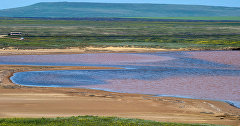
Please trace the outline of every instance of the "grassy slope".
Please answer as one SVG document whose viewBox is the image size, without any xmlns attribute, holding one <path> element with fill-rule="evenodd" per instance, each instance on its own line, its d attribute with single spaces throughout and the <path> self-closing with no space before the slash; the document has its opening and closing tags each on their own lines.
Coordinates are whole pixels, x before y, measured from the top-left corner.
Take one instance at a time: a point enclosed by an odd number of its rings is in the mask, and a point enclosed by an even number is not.
<svg viewBox="0 0 240 126">
<path fill-rule="evenodd" d="M 186 20 L 207 20 L 211 21 L 213 20 L 218 21 L 216 20 L 227 21 L 238 21 L 240 20 L 240 16 L 233 17 L 227 16 L 217 17 L 213 16 L 215 17 L 131 17 L 129 18 L 134 18 L 143 19 L 141 18 L 146 19 L 171 19 L 175 20 L 173 19 Z"/>
<path fill-rule="evenodd" d="M 28 48 L 32 49 L 39 48 L 56 48 L 77 47 L 94 46 L 98 47 L 115 46 L 119 46 L 163 48 L 193 48 L 216 49 L 220 49 L 232 47 L 236 48 L 240 48 L 240 22 L 198 22 L 200 21 L 192 22 L 184 22 L 150 21 L 113 21 L 109 21 L 80 20 L 82 21 L 74 20 L 48 20 L 11 18 L 9 19 L 0 19 L 0 34 L 6 34 L 11 31 L 21 31 L 29 35 L 25 35 L 25 40 L 17 40 L 10 38 L 0 38 L 0 48 L 12 47 L 21 48 Z"/>
<path fill-rule="evenodd" d="M 240 8 L 226 7 L 207 6 L 193 5 L 185 5 L 163 4 L 131 4 L 109 3 L 93 3 L 61 2 L 44 2 L 36 4 L 29 6 L 23 7 L 10 9 L 0 10 L 0 17 L 180 17 L 192 17 L 227 16 L 240 16 Z"/>
<path fill-rule="evenodd" d="M 51 118 L 31 119 L 0 119 L 0 126 L 45 126 L 215 126 L 217 125 L 199 124 L 189 124 L 169 123 L 165 123 L 150 121 L 143 120 L 137 119 L 126 119 L 111 117 L 104 117 L 86 116 L 78 116 L 80 117 L 61 118 Z"/>
</svg>

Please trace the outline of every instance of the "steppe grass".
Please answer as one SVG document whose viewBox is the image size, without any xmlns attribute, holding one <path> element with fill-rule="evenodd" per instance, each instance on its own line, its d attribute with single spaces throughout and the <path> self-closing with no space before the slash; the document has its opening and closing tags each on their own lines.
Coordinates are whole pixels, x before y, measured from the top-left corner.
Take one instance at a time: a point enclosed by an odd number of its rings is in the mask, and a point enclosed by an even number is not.
<svg viewBox="0 0 240 126">
<path fill-rule="evenodd" d="M 4 119 L 0 119 L 0 126 L 215 126 L 217 125 L 203 124 L 187 124 L 173 123 L 169 123 L 150 121 L 138 119 L 128 119 L 113 117 L 106 117 L 86 116 L 78 116 L 78 117 L 58 118 L 22 118 Z"/>
<path fill-rule="evenodd" d="M 56 48 L 79 47 L 79 48 L 92 47 L 110 47 L 108 46 L 117 47 L 129 47 L 152 48 L 158 48 L 173 49 L 186 48 L 199 49 L 197 48 L 206 49 L 220 49 L 235 48 L 240 47 L 240 35 L 218 35 L 214 36 L 194 35 L 160 35 L 158 36 L 40 36 L 42 37 L 34 36 L 25 36 L 23 40 L 19 40 L 11 38 L 0 38 L 0 48 L 14 47 L 20 49 L 32 49 L 47 48 L 45 49 Z"/>
<path fill-rule="evenodd" d="M 24 18 L 0 18 L 0 34 L 7 34 L 12 31 L 18 31 L 23 32 L 23 35 L 16 38 L 24 37 L 24 40 L 12 39 L 15 38 L 10 36 L 7 38 L 0 38 L 0 48 L 5 48 L 12 47 L 22 49 L 54 48 L 59 48 L 76 47 L 83 48 L 88 46 L 101 47 L 113 46 L 116 47 L 132 47 L 155 48 L 177 49 L 182 48 L 205 49 L 215 49 L 240 48 L 240 22 L 234 22 L 218 21 L 220 22 L 194 21 L 187 22 L 181 21 L 163 21 L 127 20 L 116 19 L 112 20 L 108 19 L 90 19 L 86 20 L 62 19 L 46 19 Z"/>
</svg>

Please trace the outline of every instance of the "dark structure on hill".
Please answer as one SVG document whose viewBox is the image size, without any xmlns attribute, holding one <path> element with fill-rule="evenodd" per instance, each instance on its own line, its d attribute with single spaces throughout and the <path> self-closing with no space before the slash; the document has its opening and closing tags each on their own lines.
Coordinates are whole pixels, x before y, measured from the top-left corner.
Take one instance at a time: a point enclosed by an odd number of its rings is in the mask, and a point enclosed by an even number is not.
<svg viewBox="0 0 240 126">
<path fill-rule="evenodd" d="M 21 36 L 22 34 L 22 32 L 11 32 L 7 35 L 16 36 Z"/>
</svg>

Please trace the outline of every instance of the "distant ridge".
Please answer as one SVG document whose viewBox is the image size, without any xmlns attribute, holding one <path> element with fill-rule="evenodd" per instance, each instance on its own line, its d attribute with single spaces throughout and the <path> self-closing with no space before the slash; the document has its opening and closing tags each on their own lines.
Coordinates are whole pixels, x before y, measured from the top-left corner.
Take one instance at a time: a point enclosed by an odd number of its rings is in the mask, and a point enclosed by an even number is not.
<svg viewBox="0 0 240 126">
<path fill-rule="evenodd" d="M 197 5 L 186 5 L 164 4 L 149 4 L 117 3 L 98 3 L 76 2 L 43 2 L 32 5 L 23 7 L 8 9 L 0 10 L 0 17 L 54 17 L 59 18 L 61 17 L 66 18 L 70 17 L 74 18 L 85 17 L 220 17 L 227 16 L 229 17 L 240 16 L 240 8 L 236 7 L 209 6 Z"/>
</svg>

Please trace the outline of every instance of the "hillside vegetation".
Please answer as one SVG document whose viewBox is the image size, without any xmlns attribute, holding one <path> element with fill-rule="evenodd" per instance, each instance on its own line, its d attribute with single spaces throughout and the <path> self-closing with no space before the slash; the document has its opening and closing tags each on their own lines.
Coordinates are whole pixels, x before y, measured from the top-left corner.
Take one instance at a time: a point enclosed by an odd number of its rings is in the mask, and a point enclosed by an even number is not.
<svg viewBox="0 0 240 126">
<path fill-rule="evenodd" d="M 32 5 L 23 7 L 1 10 L 0 11 L 0 17 L 209 17 L 236 16 L 240 16 L 240 8 L 234 7 L 225 7 L 213 6 L 191 5 L 185 5 L 163 4 L 136 4 L 130 3 L 132 4 L 126 3 L 95 3 L 73 2 L 42 2 Z"/>
</svg>

